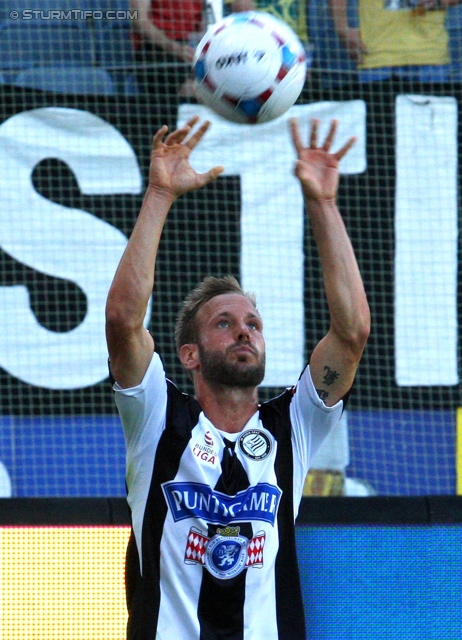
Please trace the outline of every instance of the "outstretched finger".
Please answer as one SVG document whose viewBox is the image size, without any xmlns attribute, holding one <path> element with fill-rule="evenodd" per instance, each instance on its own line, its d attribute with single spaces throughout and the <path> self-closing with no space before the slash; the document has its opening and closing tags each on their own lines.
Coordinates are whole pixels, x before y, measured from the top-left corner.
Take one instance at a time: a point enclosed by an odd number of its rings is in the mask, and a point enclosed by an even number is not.
<svg viewBox="0 0 462 640">
<path fill-rule="evenodd" d="M 334 138 L 337 131 L 338 124 L 338 120 L 333 119 L 331 122 L 330 128 L 326 138 L 322 147 L 323 151 L 329 152 L 330 149 Z"/>
<path fill-rule="evenodd" d="M 310 140 L 309 144 L 311 149 L 316 149 L 317 147 L 318 129 L 319 129 L 320 121 L 319 119 L 313 118 L 311 121 L 311 125 Z"/>
<path fill-rule="evenodd" d="M 152 142 L 152 149 L 153 151 L 158 148 L 163 139 L 165 135 L 168 131 L 168 127 L 164 124 L 156 133 L 153 137 Z"/>
<path fill-rule="evenodd" d="M 201 182 L 201 186 L 204 186 L 209 183 L 217 179 L 220 174 L 224 172 L 224 166 L 217 165 L 205 173 L 199 174 L 199 178 Z"/>
<path fill-rule="evenodd" d="M 334 155 L 337 160 L 341 160 L 345 155 L 357 141 L 357 137 L 356 136 L 352 136 Z"/>
<path fill-rule="evenodd" d="M 197 130 L 188 140 L 185 144 L 191 150 L 195 148 L 211 125 L 211 121 L 204 121 Z"/>
<path fill-rule="evenodd" d="M 189 119 L 184 125 L 173 132 L 166 138 L 165 142 L 167 145 L 180 144 L 183 142 L 199 119 L 197 115 Z"/>
<path fill-rule="evenodd" d="M 301 137 L 299 127 L 299 122 L 297 118 L 290 118 L 289 122 L 292 140 L 298 157 L 300 156 L 304 148 Z"/>
<path fill-rule="evenodd" d="M 199 117 L 197 114 L 195 114 L 188 120 L 186 124 L 191 128 L 193 128 L 200 118 Z"/>
</svg>

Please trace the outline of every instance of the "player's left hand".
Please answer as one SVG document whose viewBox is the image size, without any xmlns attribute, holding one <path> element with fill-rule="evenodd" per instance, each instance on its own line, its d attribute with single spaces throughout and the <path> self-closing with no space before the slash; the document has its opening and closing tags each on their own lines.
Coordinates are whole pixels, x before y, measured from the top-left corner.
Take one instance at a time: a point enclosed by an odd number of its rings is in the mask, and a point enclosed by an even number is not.
<svg viewBox="0 0 462 640">
<path fill-rule="evenodd" d="M 301 183 L 305 198 L 319 201 L 334 200 L 336 196 L 339 181 L 338 166 L 340 160 L 346 154 L 356 141 L 356 137 L 351 137 L 335 154 L 330 151 L 338 126 L 338 120 L 332 120 L 330 128 L 324 142 L 318 147 L 318 132 L 320 121 L 316 119 L 311 120 L 311 128 L 309 146 L 305 146 L 302 142 L 297 119 L 291 117 L 290 124 L 292 138 L 297 155 L 294 172 Z"/>
</svg>

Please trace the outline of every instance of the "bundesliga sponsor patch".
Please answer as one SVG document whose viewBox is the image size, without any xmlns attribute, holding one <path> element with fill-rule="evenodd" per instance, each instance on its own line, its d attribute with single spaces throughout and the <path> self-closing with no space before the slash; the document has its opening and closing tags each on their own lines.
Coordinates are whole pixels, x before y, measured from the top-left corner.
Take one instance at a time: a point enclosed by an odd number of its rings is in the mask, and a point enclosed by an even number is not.
<svg viewBox="0 0 462 640">
<path fill-rule="evenodd" d="M 221 579 L 230 579 L 238 575 L 247 567 L 263 567 L 263 550 L 267 534 L 262 530 L 250 540 L 243 536 L 239 535 L 239 527 L 227 527 L 223 529 L 218 528 L 216 533 L 211 539 L 204 535 L 198 530 L 192 527 L 189 532 L 185 551 L 184 562 L 188 564 L 201 564 L 214 576 Z"/>
</svg>

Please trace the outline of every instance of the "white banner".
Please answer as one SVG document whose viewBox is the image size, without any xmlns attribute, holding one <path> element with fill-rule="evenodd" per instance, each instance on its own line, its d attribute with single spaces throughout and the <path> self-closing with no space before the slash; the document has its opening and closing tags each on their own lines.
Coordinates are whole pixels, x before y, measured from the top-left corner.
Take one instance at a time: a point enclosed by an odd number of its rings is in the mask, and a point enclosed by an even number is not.
<svg viewBox="0 0 462 640">
<path fill-rule="evenodd" d="M 20 285 L 0 288 L 0 366 L 24 382 L 49 389 L 70 389 L 94 385 L 107 377 L 107 355 L 104 326 L 105 303 L 109 287 L 127 240 L 119 230 L 85 211 L 67 208 L 46 199 L 34 190 L 31 179 L 33 169 L 43 159 L 56 158 L 66 162 L 74 173 L 83 194 L 140 193 L 142 186 L 141 176 L 134 151 L 118 130 L 102 119 L 85 111 L 66 108 L 42 108 L 20 113 L 6 120 L 0 127 L 0 247 L 17 261 L 39 272 L 75 283 L 86 294 L 87 312 L 82 323 L 69 332 L 52 332 L 40 324 L 31 309 L 27 287 Z"/>
<path fill-rule="evenodd" d="M 457 313 L 458 225 L 457 189 L 457 101 L 451 97 L 439 97 L 407 95 L 398 97 L 396 103 L 395 280 L 395 347 L 396 381 L 399 386 L 444 385 L 455 385 L 459 383 L 457 353 L 458 318 Z"/>
</svg>

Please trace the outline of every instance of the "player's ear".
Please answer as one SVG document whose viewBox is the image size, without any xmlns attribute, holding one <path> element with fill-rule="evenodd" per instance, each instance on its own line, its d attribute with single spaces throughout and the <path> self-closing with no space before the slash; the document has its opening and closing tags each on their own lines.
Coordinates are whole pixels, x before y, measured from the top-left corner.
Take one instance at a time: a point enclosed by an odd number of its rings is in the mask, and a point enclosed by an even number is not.
<svg viewBox="0 0 462 640">
<path fill-rule="evenodd" d="M 190 343 L 181 345 L 179 352 L 180 361 L 187 371 L 193 371 L 198 367 L 199 363 L 199 352 L 197 344 L 193 343 Z"/>
</svg>

